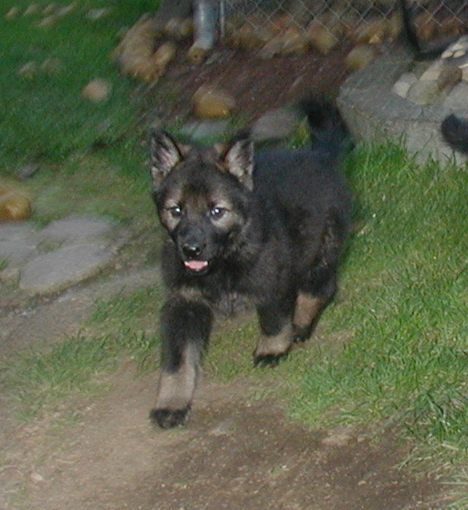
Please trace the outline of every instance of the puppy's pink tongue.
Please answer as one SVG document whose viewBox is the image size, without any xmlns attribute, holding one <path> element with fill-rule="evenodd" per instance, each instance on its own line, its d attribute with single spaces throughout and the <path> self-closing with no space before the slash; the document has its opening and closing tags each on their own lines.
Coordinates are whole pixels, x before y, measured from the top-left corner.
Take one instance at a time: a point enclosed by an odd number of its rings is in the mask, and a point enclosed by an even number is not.
<svg viewBox="0 0 468 510">
<path fill-rule="evenodd" d="M 189 261 L 185 261 L 184 263 L 187 268 L 193 271 L 200 271 L 204 269 L 208 266 L 208 262 L 206 261 L 191 260 Z"/>
</svg>

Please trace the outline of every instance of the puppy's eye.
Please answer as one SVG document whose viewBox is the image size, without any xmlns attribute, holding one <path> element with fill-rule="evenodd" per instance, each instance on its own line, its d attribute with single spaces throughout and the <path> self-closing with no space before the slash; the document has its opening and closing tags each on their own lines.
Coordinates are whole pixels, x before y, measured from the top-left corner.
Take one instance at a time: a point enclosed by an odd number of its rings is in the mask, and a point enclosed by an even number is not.
<svg viewBox="0 0 468 510">
<path fill-rule="evenodd" d="M 177 218 L 181 217 L 183 211 L 181 206 L 175 206 L 167 208 L 167 210 L 171 215 L 173 218 Z"/>
<path fill-rule="evenodd" d="M 214 208 L 210 209 L 210 216 L 214 219 L 219 219 L 225 214 L 227 210 L 225 208 L 219 207 L 212 207 Z"/>
</svg>

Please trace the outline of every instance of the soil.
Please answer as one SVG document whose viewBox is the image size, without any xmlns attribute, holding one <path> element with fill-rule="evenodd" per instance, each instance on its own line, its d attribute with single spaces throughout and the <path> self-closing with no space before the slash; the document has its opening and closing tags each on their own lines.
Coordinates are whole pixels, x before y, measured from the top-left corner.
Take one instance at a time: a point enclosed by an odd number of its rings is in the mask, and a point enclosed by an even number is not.
<svg viewBox="0 0 468 510">
<path fill-rule="evenodd" d="M 278 403 L 266 400 L 252 400 L 251 395 L 254 390 L 247 381 L 238 380 L 228 386 L 208 377 L 203 382 L 191 420 L 184 429 L 163 431 L 150 426 L 147 413 L 154 403 L 157 373 L 141 374 L 130 364 L 105 380 L 107 391 L 99 396 L 71 398 L 49 413 L 28 424 L 19 424 L 13 417 L 12 408 L 0 400 L 0 509 L 5 510 L 119 510 L 128 508 L 146 510 L 265 510 L 410 510 L 443 508 L 447 490 L 430 474 L 416 474 L 401 466 L 408 457 L 411 447 L 400 440 L 397 431 L 365 435 L 354 430 L 310 430 L 288 418 Z M 165 105 L 165 116 L 188 108 L 190 93 L 202 82 L 214 79 L 234 93 L 247 118 L 253 118 L 268 109 L 278 107 L 314 86 L 321 90 L 334 91 L 345 75 L 338 55 L 326 60 L 314 56 L 260 62 L 224 49 L 211 65 L 199 68 L 182 62 L 171 69 L 168 80 L 176 80 L 181 91 L 178 105 Z M 134 268 L 131 273 L 115 272 L 106 283 L 98 282 L 82 285 L 60 296 L 26 305 L 19 300 L 0 301 L 0 329 L 8 332 L 8 349 L 17 350 L 38 341 L 57 341 L 80 330 L 96 297 L 120 292 L 123 285 L 128 289 L 152 284 L 146 269 Z"/>
<path fill-rule="evenodd" d="M 255 120 L 268 110 L 279 108 L 293 104 L 298 100 L 312 93 L 322 94 L 333 99 L 337 95 L 341 84 L 349 74 L 345 67 L 345 58 L 349 49 L 346 45 L 326 57 L 313 53 L 289 57 L 277 57 L 269 59 L 260 59 L 251 52 L 236 50 L 226 47 L 218 47 L 211 57 L 201 66 L 187 61 L 186 54 L 189 46 L 181 45 L 176 56 L 175 63 L 170 66 L 165 76 L 157 86 L 139 94 L 139 98 L 144 103 L 144 114 L 151 121 L 157 119 L 165 124 L 170 123 L 179 123 L 191 115 L 192 97 L 195 91 L 202 85 L 208 85 L 227 91 L 236 101 L 235 113 L 247 124 Z M 172 100 L 167 101 L 168 95 Z"/>
</svg>

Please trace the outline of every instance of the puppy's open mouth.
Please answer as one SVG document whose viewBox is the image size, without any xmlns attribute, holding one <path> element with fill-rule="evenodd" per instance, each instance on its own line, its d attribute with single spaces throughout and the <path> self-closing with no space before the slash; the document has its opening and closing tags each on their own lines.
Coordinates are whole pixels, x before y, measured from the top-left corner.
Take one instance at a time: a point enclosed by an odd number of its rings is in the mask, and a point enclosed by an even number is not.
<svg viewBox="0 0 468 510">
<path fill-rule="evenodd" d="M 189 270 L 193 272 L 197 272 L 198 273 L 203 271 L 207 269 L 208 267 L 208 263 L 207 261 L 199 260 L 189 260 L 184 262 L 185 267 Z"/>
</svg>

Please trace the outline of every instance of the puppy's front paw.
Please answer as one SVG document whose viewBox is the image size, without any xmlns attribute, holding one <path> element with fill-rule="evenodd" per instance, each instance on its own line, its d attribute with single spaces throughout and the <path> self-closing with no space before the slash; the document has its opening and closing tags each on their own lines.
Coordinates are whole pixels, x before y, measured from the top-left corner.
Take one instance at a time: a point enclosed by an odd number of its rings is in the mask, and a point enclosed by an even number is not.
<svg viewBox="0 0 468 510">
<path fill-rule="evenodd" d="M 187 420 L 190 409 L 190 406 L 185 407 L 187 408 L 175 410 L 169 409 L 153 409 L 150 413 L 150 419 L 153 423 L 158 425 L 164 429 L 168 429 L 184 425 Z"/>
</svg>

